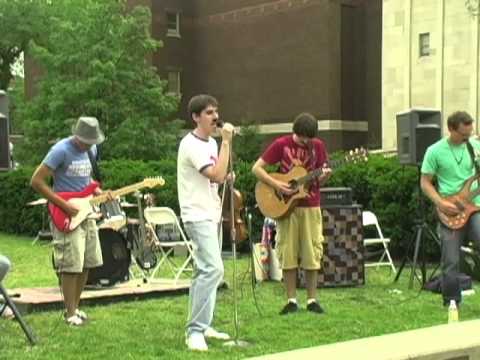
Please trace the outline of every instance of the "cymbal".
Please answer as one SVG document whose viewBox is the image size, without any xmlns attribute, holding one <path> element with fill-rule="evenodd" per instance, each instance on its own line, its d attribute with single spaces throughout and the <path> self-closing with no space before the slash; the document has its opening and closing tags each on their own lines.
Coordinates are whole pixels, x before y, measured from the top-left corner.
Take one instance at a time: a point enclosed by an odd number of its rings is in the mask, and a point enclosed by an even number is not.
<svg viewBox="0 0 480 360">
<path fill-rule="evenodd" d="M 124 201 L 120 203 L 120 206 L 123 208 L 130 208 L 137 207 L 137 205 L 135 204 L 130 203 L 125 201 Z"/>
<path fill-rule="evenodd" d="M 43 198 L 41 198 L 36 200 L 35 200 L 27 203 L 28 206 L 32 206 L 43 205 L 47 204 L 47 200 Z"/>
</svg>

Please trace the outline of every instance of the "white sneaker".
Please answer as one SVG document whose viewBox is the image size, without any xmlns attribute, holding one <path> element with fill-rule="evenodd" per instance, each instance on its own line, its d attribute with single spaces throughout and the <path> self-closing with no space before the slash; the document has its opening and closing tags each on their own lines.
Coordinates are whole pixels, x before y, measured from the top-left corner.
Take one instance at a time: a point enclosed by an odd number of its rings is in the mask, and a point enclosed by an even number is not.
<svg viewBox="0 0 480 360">
<path fill-rule="evenodd" d="M 208 347 L 205 341 L 205 337 L 202 333 L 194 332 L 189 335 L 186 340 L 186 344 L 189 350 L 196 351 L 207 351 Z"/>
<path fill-rule="evenodd" d="M 70 317 L 65 319 L 65 321 L 68 325 L 73 326 L 82 326 L 84 323 L 82 319 L 76 315 L 74 315 Z"/>
<path fill-rule="evenodd" d="M 15 316 L 13 312 L 9 306 L 5 305 L 5 307 L 3 311 L 0 315 L 0 317 L 8 319 L 13 319 Z M 0 305 L 0 311 L 3 305 L 3 304 Z"/>
<path fill-rule="evenodd" d="M 216 331 L 214 328 L 210 327 L 205 330 L 204 335 L 207 338 L 222 340 L 230 340 L 231 338 L 227 333 L 221 332 Z"/>
<path fill-rule="evenodd" d="M 75 315 L 79 317 L 80 319 L 84 321 L 88 320 L 88 317 L 86 313 L 78 309 L 75 310 Z"/>
</svg>

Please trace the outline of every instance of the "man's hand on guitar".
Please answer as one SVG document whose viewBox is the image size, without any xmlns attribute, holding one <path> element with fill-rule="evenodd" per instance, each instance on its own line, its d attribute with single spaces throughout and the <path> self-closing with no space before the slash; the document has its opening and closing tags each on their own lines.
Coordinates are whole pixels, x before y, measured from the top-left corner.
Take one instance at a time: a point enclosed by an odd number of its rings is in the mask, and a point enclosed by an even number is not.
<svg viewBox="0 0 480 360">
<path fill-rule="evenodd" d="M 437 205 L 437 206 L 441 212 L 445 213 L 445 214 L 450 216 L 454 216 L 460 213 L 460 211 L 457 206 L 453 203 L 447 200 L 442 199 Z"/>
<path fill-rule="evenodd" d="M 111 190 L 106 190 L 104 191 L 100 188 L 96 188 L 94 192 L 95 195 L 106 195 L 106 196 L 109 202 L 110 201 L 114 200 L 114 197 Z"/>
<path fill-rule="evenodd" d="M 326 182 L 331 176 L 332 174 L 332 170 L 327 163 L 324 163 L 322 169 L 322 173 L 318 178 L 319 182 L 322 184 Z"/>
<path fill-rule="evenodd" d="M 73 217 L 78 214 L 79 210 L 75 205 L 68 202 L 66 202 L 66 205 L 62 208 L 67 215 L 71 217 Z"/>
<path fill-rule="evenodd" d="M 276 180 L 275 183 L 275 188 L 282 193 L 286 195 L 290 195 L 294 193 L 296 189 L 292 189 L 289 184 L 281 181 Z"/>
</svg>

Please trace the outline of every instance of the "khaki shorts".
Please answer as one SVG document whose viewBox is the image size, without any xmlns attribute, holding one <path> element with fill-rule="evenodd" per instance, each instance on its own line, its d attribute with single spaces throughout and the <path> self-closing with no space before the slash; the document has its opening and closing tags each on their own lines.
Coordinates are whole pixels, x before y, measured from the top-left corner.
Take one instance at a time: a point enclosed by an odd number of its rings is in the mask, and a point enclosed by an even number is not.
<svg viewBox="0 0 480 360">
<path fill-rule="evenodd" d="M 98 231 L 95 220 L 87 219 L 73 231 L 69 233 L 64 233 L 59 231 L 52 225 L 53 230 L 54 260 L 54 268 L 59 273 L 81 273 L 85 269 L 101 266 L 103 262 L 100 244 L 98 235 Z"/>
<path fill-rule="evenodd" d="M 321 268 L 321 259 L 323 255 L 323 241 L 324 243 L 321 209 L 317 207 L 306 208 L 302 207 L 296 207 L 288 217 L 278 220 L 277 223 L 276 247 L 281 269 L 285 270 L 294 269 L 300 267 L 306 270 L 315 270 Z"/>
</svg>

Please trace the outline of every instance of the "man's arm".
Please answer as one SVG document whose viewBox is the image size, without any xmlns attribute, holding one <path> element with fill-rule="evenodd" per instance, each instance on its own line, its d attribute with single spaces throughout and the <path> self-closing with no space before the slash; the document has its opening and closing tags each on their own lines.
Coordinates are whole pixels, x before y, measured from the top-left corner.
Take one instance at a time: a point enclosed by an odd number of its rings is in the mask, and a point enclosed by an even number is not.
<svg viewBox="0 0 480 360">
<path fill-rule="evenodd" d="M 30 184 L 31 184 L 32 188 L 42 195 L 45 198 L 49 201 L 60 207 L 64 212 L 71 216 L 78 214 L 78 209 L 73 205 L 63 199 L 59 196 L 48 186 L 47 181 L 49 178 L 53 177 L 53 173 L 51 169 L 44 164 L 40 164 L 37 168 L 32 176 Z"/>
<path fill-rule="evenodd" d="M 433 184 L 433 175 L 427 174 L 421 174 L 420 185 L 423 192 L 434 204 L 436 206 L 443 212 L 448 215 L 455 215 L 459 213 L 459 210 L 456 205 L 451 202 L 444 199 L 440 195 Z"/>
<path fill-rule="evenodd" d="M 230 152 L 230 142 L 223 140 L 222 141 L 219 153 L 219 157 L 217 163 L 214 165 L 209 166 L 202 170 L 201 173 L 212 181 L 218 183 L 222 183 L 225 179 L 228 172 L 228 167 Z"/>
<path fill-rule="evenodd" d="M 201 173 L 212 181 L 218 183 L 222 183 L 225 179 L 227 175 L 228 171 L 228 166 L 230 154 L 230 150 L 233 134 L 234 129 L 233 125 L 229 123 L 225 123 L 221 129 L 222 141 L 219 153 L 218 161 L 215 165 L 209 166 L 202 170 Z"/>
<path fill-rule="evenodd" d="M 259 180 L 286 194 L 291 194 L 294 190 L 291 189 L 287 183 L 275 179 L 269 175 L 265 168 L 268 164 L 260 157 L 256 162 L 252 168 L 252 171 Z"/>
</svg>

